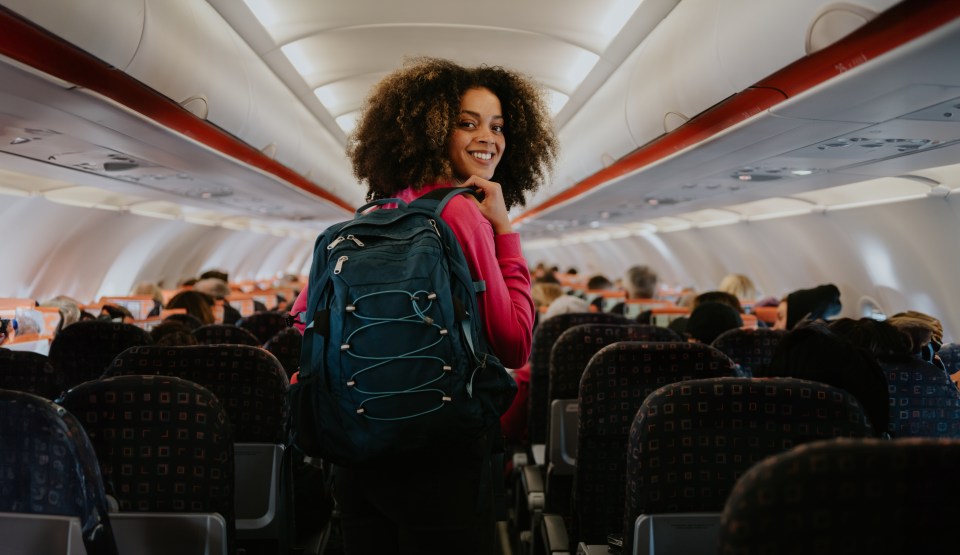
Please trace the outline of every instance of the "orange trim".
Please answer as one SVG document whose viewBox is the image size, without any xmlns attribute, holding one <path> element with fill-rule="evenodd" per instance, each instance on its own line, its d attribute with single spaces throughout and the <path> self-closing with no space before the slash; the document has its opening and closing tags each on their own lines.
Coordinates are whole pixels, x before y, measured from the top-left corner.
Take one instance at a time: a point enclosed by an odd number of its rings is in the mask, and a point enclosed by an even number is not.
<svg viewBox="0 0 960 555">
<path fill-rule="evenodd" d="M 47 74 L 103 95 L 139 113 L 161 125 L 198 141 L 225 155 L 260 169 L 352 213 L 355 207 L 215 125 L 194 115 L 174 101 L 123 72 L 15 14 L 4 7 L 0 7 L 0 54 L 15 60 Z"/>
<path fill-rule="evenodd" d="M 515 218 L 513 224 L 524 221 L 661 159 L 702 141 L 781 102 L 896 48 L 960 17 L 960 2 L 936 0 L 904 0 L 881 14 L 851 34 L 823 50 L 802 58 L 758 82 L 754 86 L 732 96 L 693 118 L 672 132 L 654 140 L 626 155 L 610 166 L 601 170 Z"/>
</svg>

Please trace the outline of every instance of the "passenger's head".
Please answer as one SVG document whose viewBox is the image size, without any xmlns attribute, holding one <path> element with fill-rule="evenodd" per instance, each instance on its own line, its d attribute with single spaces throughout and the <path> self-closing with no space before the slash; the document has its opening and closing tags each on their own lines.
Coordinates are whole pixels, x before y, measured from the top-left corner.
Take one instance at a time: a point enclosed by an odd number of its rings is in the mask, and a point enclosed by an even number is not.
<svg viewBox="0 0 960 555">
<path fill-rule="evenodd" d="M 657 274 L 645 265 L 638 265 L 630 268 L 626 271 L 623 282 L 623 286 L 630 298 L 653 298 L 656 292 L 657 278 Z"/>
<path fill-rule="evenodd" d="M 911 350 L 911 342 L 909 337 L 888 322 L 875 320 L 871 318 L 852 319 L 848 318 L 842 318 L 829 323 L 828 328 L 835 334 L 844 340 L 877 356 L 909 354 Z"/>
<path fill-rule="evenodd" d="M 507 208 L 522 204 L 525 192 L 537 189 L 545 180 L 552 167 L 558 148 L 546 102 L 538 87 L 522 75 L 499 67 L 466 68 L 447 60 L 420 57 L 387 76 L 371 90 L 347 149 L 356 177 L 368 185 L 368 200 L 386 198 L 409 186 L 417 189 L 432 183 L 462 181 L 474 175 L 500 183 Z"/>
<path fill-rule="evenodd" d="M 208 295 L 197 291 L 189 290 L 179 292 L 173 296 L 167 304 L 167 309 L 175 309 L 179 308 L 186 309 L 187 314 L 194 316 L 204 324 L 213 324 L 215 320 L 212 308 L 214 304 L 214 299 Z"/>
<path fill-rule="evenodd" d="M 590 311 L 590 305 L 586 300 L 570 295 L 563 295 L 552 302 L 544 315 L 543 320 L 544 321 L 559 314 L 570 313 L 582 313 Z"/>
<path fill-rule="evenodd" d="M 558 284 L 541 282 L 533 285 L 531 291 L 531 295 L 534 301 L 535 307 L 539 310 L 549 306 L 556 299 L 565 294 L 562 287 Z"/>
<path fill-rule="evenodd" d="M 720 291 L 710 291 L 699 294 L 695 297 L 692 306 L 694 310 L 701 305 L 707 303 L 719 303 L 727 305 L 735 309 L 737 312 L 742 313 L 743 311 L 738 298 L 732 294 Z"/>
<path fill-rule="evenodd" d="M 198 343 L 187 324 L 176 320 L 165 320 L 153 328 L 150 332 L 155 344 L 161 346 L 182 346 L 197 345 Z"/>
<path fill-rule="evenodd" d="M 57 307 L 60 315 L 60 320 L 54 335 L 66 327 L 80 320 L 81 314 L 80 303 L 74 299 L 61 295 L 48 300 L 43 306 Z"/>
<path fill-rule="evenodd" d="M 105 320 L 115 322 L 131 323 L 134 322 L 134 318 L 131 312 L 126 308 L 122 306 L 110 304 L 104 304 L 98 317 L 99 320 Z"/>
<path fill-rule="evenodd" d="M 148 282 L 138 282 L 131 291 L 131 295 L 135 295 L 139 296 L 142 295 L 151 297 L 155 303 L 162 305 L 163 303 L 163 293 L 160 287 L 156 283 Z"/>
<path fill-rule="evenodd" d="M 792 377 L 825 383 L 844 389 L 855 397 L 863 408 L 878 436 L 888 431 L 889 413 L 889 397 L 886 376 L 870 353 L 838 337 L 823 322 L 808 322 L 785 334 L 776 347 L 765 377 L 773 376 Z"/>
<path fill-rule="evenodd" d="M 895 314 L 886 321 L 908 336 L 911 341 L 910 351 L 920 358 L 929 362 L 934 362 L 934 358 L 943 341 L 943 327 L 939 320 L 929 315 L 912 310 Z"/>
<path fill-rule="evenodd" d="M 605 276 L 601 274 L 596 274 L 589 278 L 586 284 L 587 290 L 606 290 L 613 287 L 613 283 Z"/>
<path fill-rule="evenodd" d="M 792 330 L 802 319 L 815 320 L 826 319 L 839 313 L 841 309 L 840 292 L 834 284 L 825 284 L 814 288 L 798 290 L 791 293 L 782 300 L 778 307 L 777 321 L 773 327 L 777 329 L 783 329 Z"/>
<path fill-rule="evenodd" d="M 752 281 L 747 276 L 740 274 L 729 274 L 721 280 L 717 290 L 734 295 L 739 301 L 750 300 L 755 300 L 757 295 L 756 289 Z"/>
<path fill-rule="evenodd" d="M 199 279 L 206 279 L 210 278 L 217 279 L 221 280 L 225 282 L 229 282 L 229 277 L 228 273 L 222 270 L 216 269 L 212 269 L 206 271 L 201 274 Z"/>
<path fill-rule="evenodd" d="M 743 323 L 739 312 L 728 304 L 716 302 L 706 302 L 699 305 L 692 311 L 686 324 L 685 332 L 693 339 L 701 343 L 710 344 L 720 335 L 726 331 L 742 327 Z"/>
<path fill-rule="evenodd" d="M 196 282 L 193 286 L 193 290 L 206 294 L 216 299 L 223 299 L 231 294 L 231 290 L 227 282 L 217 278 L 205 278 Z"/>
</svg>

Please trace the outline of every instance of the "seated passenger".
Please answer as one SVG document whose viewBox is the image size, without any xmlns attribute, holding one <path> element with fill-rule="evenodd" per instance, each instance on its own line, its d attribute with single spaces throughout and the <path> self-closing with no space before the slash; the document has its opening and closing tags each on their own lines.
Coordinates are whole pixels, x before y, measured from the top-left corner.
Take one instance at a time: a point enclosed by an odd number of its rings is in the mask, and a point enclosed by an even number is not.
<svg viewBox="0 0 960 555">
<path fill-rule="evenodd" d="M 717 290 L 723 292 L 733 295 L 740 301 L 755 301 L 757 298 L 757 291 L 755 286 L 750 278 L 741 274 L 729 274 L 723 278 L 718 286 Z"/>
<path fill-rule="evenodd" d="M 718 302 L 705 302 L 697 306 L 691 313 L 686 325 L 686 332 L 692 342 L 697 342 L 709 345 L 719 336 L 726 331 L 743 327 L 743 322 L 739 312 L 729 304 Z"/>
<path fill-rule="evenodd" d="M 846 341 L 871 353 L 876 357 L 903 355 L 910 353 L 912 343 L 910 337 L 888 322 L 865 317 L 859 319 L 843 318 L 830 322 L 827 327 L 834 333 Z"/>
<path fill-rule="evenodd" d="M 131 312 L 123 306 L 110 304 L 105 304 L 101 307 L 101 311 L 97 319 L 102 320 L 120 323 L 134 323 L 134 318 Z"/>
<path fill-rule="evenodd" d="M 231 290 L 227 282 L 218 278 L 208 277 L 200 280 L 195 283 L 192 290 L 206 294 L 218 301 L 222 301 L 223 305 L 224 313 L 223 323 L 233 325 L 242 318 L 240 312 L 229 304 L 225 299 L 231 294 Z"/>
<path fill-rule="evenodd" d="M 136 284 L 131 291 L 131 295 L 140 296 L 150 296 L 153 300 L 153 307 L 146 316 L 147 318 L 158 317 L 163 307 L 163 293 L 160 287 L 155 283 L 145 281 Z"/>
<path fill-rule="evenodd" d="M 197 291 L 189 290 L 178 292 L 167 303 L 167 309 L 181 308 L 186 310 L 188 314 L 193 316 L 200 320 L 204 325 L 216 323 L 212 308 L 214 305 L 214 299 L 208 295 Z"/>
<path fill-rule="evenodd" d="M 184 322 L 168 318 L 150 330 L 150 334 L 154 341 L 155 345 L 162 346 L 188 346 L 199 344 L 196 338 L 191 332 L 191 328 Z"/>
<path fill-rule="evenodd" d="M 887 380 L 881 368 L 869 352 L 843 340 L 821 322 L 808 322 L 800 325 L 782 338 L 775 350 L 765 377 L 791 377 L 824 383 L 842 388 L 858 399 L 877 436 L 882 436 L 888 432 L 889 416 L 889 396 Z"/>
<path fill-rule="evenodd" d="M 656 273 L 648 266 L 644 265 L 637 265 L 629 268 L 625 273 L 622 285 L 628 299 L 651 299 L 655 297 L 658 277 Z M 650 324 L 652 311 L 647 310 L 640 313 L 636 319 L 638 323 Z M 625 303 L 619 303 L 612 308 L 610 312 L 616 314 L 624 314 L 626 309 Z"/>
<path fill-rule="evenodd" d="M 937 366 L 946 371 L 945 367 L 937 355 L 937 353 L 942 345 L 943 329 L 941 322 L 937 319 L 926 314 L 911 310 L 895 314 L 886 321 L 908 336 L 911 341 L 911 352 L 914 356 Z"/>
<path fill-rule="evenodd" d="M 841 309 L 840 292 L 834 284 L 825 284 L 814 288 L 798 290 L 789 294 L 778 304 L 777 319 L 772 328 L 791 330 L 802 320 L 817 320 L 826 319 L 839 313 Z"/>
</svg>

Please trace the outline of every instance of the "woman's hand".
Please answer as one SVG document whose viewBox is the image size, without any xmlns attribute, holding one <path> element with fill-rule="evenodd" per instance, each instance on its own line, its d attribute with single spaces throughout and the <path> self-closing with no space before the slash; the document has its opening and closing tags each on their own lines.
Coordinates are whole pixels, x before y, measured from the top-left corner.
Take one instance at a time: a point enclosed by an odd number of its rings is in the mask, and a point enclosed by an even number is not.
<svg viewBox="0 0 960 555">
<path fill-rule="evenodd" d="M 513 230 L 503 196 L 500 184 L 473 175 L 461 184 L 465 187 L 471 187 L 482 193 L 483 201 L 474 199 L 481 213 L 491 224 L 495 234 L 513 233 Z"/>
</svg>

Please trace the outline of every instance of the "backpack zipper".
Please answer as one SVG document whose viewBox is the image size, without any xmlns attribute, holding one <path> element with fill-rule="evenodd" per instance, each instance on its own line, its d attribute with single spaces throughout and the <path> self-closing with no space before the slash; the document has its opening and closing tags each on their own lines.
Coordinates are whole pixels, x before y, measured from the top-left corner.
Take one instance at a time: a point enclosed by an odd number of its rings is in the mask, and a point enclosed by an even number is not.
<svg viewBox="0 0 960 555">
<path fill-rule="evenodd" d="M 342 270 L 343 264 L 348 260 L 348 256 L 344 255 L 339 257 L 336 263 L 335 268 L 333 273 L 336 274 L 340 274 Z"/>
<path fill-rule="evenodd" d="M 431 225 L 438 236 L 442 238 L 442 237 L 441 233 L 440 233 L 435 220 L 433 219 L 429 219 L 428 221 L 430 225 Z"/>
<path fill-rule="evenodd" d="M 364 247 L 365 245 L 360 239 L 355 236 L 351 234 L 346 236 L 339 236 L 326 246 L 326 250 L 332 250 L 341 243 L 346 240 L 350 240 L 360 247 Z"/>
</svg>

